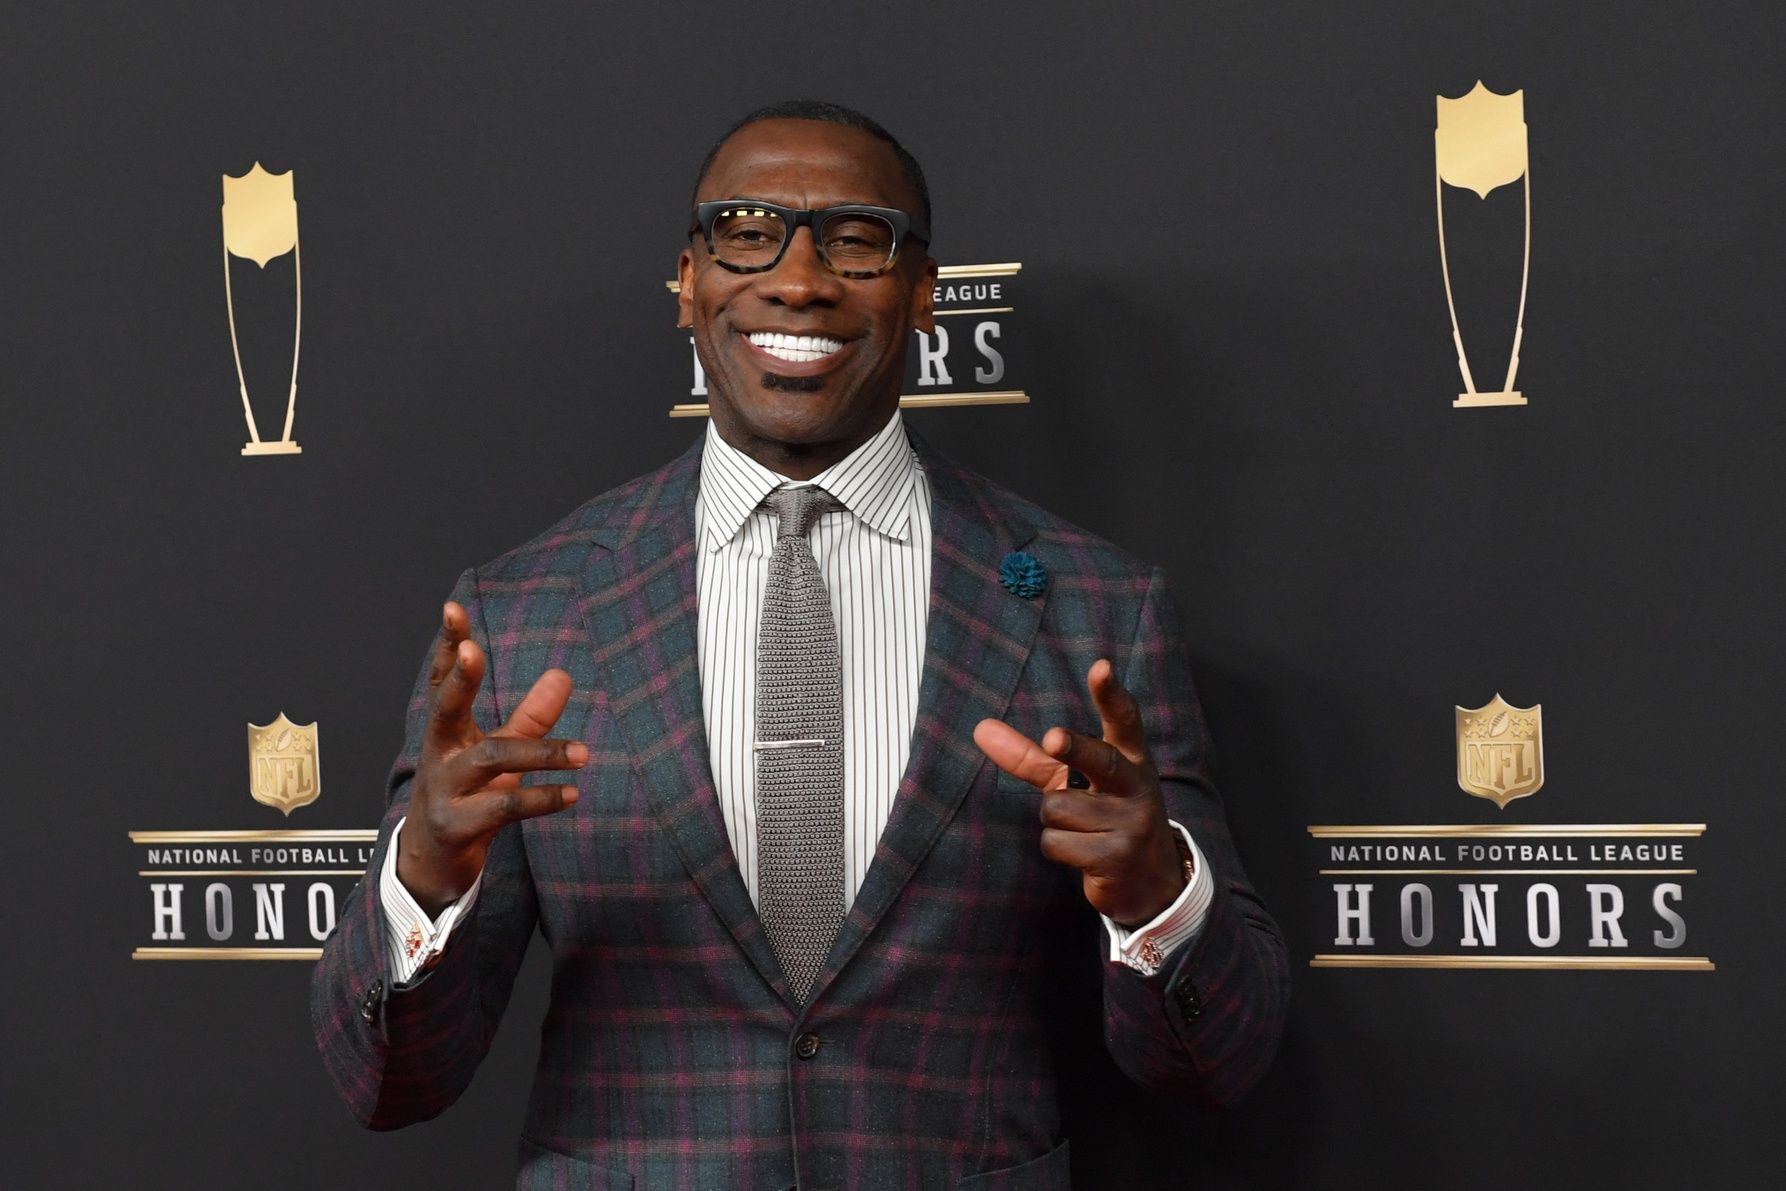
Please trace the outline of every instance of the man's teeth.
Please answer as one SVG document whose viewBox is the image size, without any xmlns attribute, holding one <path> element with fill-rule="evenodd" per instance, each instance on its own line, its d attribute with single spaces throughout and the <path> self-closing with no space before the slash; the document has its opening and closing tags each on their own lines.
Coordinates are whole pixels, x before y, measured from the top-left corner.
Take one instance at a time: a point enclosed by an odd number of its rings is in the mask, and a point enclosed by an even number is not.
<svg viewBox="0 0 1786 1191">
<path fill-rule="evenodd" d="M 815 361 L 829 356 L 842 348 L 842 341 L 821 336 L 796 336 L 770 332 L 759 332 L 749 334 L 748 340 L 754 346 L 781 360 L 797 363 Z"/>
</svg>

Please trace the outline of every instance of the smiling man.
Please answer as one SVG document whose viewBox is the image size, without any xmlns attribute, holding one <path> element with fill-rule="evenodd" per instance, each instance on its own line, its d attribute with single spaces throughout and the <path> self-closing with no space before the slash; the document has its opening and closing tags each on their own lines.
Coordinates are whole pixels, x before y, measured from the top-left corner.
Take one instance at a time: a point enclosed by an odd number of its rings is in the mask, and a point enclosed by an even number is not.
<svg viewBox="0 0 1786 1191">
<path fill-rule="evenodd" d="M 1240 1097 L 1266 1068 L 1282 1026 L 1288 974 L 1282 938 L 1242 873 L 1212 786 L 1177 614 L 1159 571 L 936 454 L 901 418 L 898 401 L 911 332 L 932 329 L 931 209 L 918 162 L 866 116 L 824 103 L 763 108 L 732 128 L 701 167 L 680 268 L 680 312 L 708 376 L 712 420 L 681 458 L 583 505 L 537 539 L 461 576 L 416 690 L 375 865 L 346 905 L 313 980 L 312 1014 L 327 1070 L 361 1122 L 386 1129 L 439 1114 L 465 1089 L 498 1024 L 521 956 L 537 928 L 553 951 L 553 989 L 521 1145 L 520 1187 L 1058 1189 L 1071 1184 L 1051 1037 L 1100 1020 L 1111 1057 L 1139 1085 L 1217 1105 Z"/>
<path fill-rule="evenodd" d="M 922 174 L 904 151 L 867 128 L 823 120 L 770 118 L 747 123 L 721 142 L 700 174 L 691 240 L 679 259 L 681 325 L 692 326 L 697 351 L 709 378 L 713 427 L 722 441 L 790 479 L 808 480 L 881 431 L 896 414 L 911 331 L 932 331 L 931 302 L 937 270 L 927 253 L 929 205 Z"/>
</svg>

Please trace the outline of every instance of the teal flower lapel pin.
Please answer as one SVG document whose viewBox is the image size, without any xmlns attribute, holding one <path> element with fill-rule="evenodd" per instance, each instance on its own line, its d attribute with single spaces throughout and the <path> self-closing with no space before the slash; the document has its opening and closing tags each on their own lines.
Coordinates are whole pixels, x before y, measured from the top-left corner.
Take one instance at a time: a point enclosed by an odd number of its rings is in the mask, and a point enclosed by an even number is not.
<svg viewBox="0 0 1786 1191">
<path fill-rule="evenodd" d="M 1047 574 L 1041 563 L 1031 554 L 1021 551 L 1013 551 L 1004 556 L 1000 564 L 999 573 L 1000 582 L 1008 590 L 1021 598 L 1030 599 L 1040 595 L 1046 587 Z"/>
</svg>

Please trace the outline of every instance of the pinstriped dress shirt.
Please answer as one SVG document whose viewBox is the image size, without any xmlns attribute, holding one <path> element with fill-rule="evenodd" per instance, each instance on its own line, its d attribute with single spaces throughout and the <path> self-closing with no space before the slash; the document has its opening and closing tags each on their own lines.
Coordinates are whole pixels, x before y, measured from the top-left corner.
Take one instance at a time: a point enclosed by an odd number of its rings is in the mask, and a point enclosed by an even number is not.
<svg viewBox="0 0 1786 1191">
<path fill-rule="evenodd" d="M 810 481 L 835 495 L 845 508 L 822 515 L 809 537 L 831 603 L 839 646 L 844 700 L 844 888 L 847 908 L 861 887 L 909 758 L 924 657 L 931 568 L 931 496 L 898 410 L 876 435 Z M 712 771 L 728 835 L 753 903 L 758 897 L 754 752 L 757 631 L 778 519 L 762 500 L 778 486 L 796 484 L 726 443 L 708 422 L 696 503 L 699 672 Z M 395 876 L 399 822 L 380 878 L 393 983 L 404 984 L 441 952 L 456 922 L 476 900 L 478 884 L 431 922 Z M 1173 905 L 1135 931 L 1126 930 L 1106 918 L 1110 959 L 1148 972 L 1198 933 L 1215 886 L 1189 834 L 1174 822 L 1194 858 L 1196 876 Z"/>
<path fill-rule="evenodd" d="M 909 755 L 924 654 L 931 558 L 929 489 L 897 414 L 871 440 L 809 481 L 834 495 L 845 508 L 821 515 L 809 538 L 829 598 L 839 645 L 843 699 L 844 894 L 846 907 L 853 902 L 871 861 Z M 779 518 L 761 502 L 775 488 L 795 484 L 724 442 L 709 422 L 696 507 L 699 666 L 711 764 L 727 830 L 751 900 L 758 900 L 754 751 L 757 634 Z"/>
</svg>

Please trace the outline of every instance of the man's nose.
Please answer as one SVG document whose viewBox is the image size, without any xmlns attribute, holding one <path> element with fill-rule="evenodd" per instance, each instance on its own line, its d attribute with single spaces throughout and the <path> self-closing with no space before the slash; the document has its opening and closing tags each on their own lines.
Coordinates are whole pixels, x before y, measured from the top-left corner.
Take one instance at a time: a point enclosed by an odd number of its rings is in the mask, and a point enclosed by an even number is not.
<svg viewBox="0 0 1786 1191">
<path fill-rule="evenodd" d="M 842 297 L 842 279 L 828 270 L 817 252 L 816 241 L 811 227 L 795 229 L 782 257 L 774 268 L 757 276 L 759 293 L 768 300 L 792 307 L 834 303 Z"/>
</svg>

